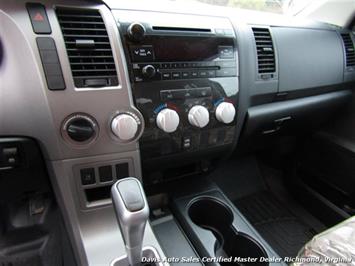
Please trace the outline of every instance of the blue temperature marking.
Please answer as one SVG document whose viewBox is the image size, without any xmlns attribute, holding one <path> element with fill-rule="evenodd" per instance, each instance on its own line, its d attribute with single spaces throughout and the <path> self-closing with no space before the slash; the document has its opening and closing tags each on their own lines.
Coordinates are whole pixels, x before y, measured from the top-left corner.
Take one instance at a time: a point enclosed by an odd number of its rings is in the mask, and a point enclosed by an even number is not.
<svg viewBox="0 0 355 266">
<path fill-rule="evenodd" d="M 154 113 L 156 114 L 160 112 L 162 109 L 167 108 L 167 104 L 165 102 L 164 104 L 160 104 L 159 106 L 154 109 Z"/>
</svg>

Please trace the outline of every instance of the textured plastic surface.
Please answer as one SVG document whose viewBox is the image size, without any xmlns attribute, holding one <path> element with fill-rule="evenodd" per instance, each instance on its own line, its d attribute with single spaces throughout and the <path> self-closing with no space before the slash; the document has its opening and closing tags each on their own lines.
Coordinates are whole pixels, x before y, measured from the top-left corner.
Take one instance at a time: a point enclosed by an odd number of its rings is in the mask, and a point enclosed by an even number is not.
<svg viewBox="0 0 355 266">
<path fill-rule="evenodd" d="M 235 203 L 239 210 L 245 215 L 248 220 L 274 249 L 282 257 L 291 257 L 296 256 L 298 252 L 306 242 L 310 240 L 314 234 L 314 230 L 301 221 L 296 217 L 280 202 L 268 191 L 264 191 L 248 196 L 236 201 Z"/>
<path fill-rule="evenodd" d="M 290 91 L 294 90 L 338 84 L 343 82 L 343 72 L 344 66 L 343 53 L 343 49 L 341 41 L 335 31 L 301 29 L 276 27 L 271 30 L 277 45 L 279 65 L 279 92 Z"/>
<path fill-rule="evenodd" d="M 316 236 L 309 242 L 305 246 L 300 252 L 299 255 L 300 258 L 313 258 L 318 261 L 320 265 L 355 265 L 355 215 L 353 217 L 322 233 Z M 300 262 L 292 264 L 294 266 L 313 265 L 308 262 Z"/>
</svg>

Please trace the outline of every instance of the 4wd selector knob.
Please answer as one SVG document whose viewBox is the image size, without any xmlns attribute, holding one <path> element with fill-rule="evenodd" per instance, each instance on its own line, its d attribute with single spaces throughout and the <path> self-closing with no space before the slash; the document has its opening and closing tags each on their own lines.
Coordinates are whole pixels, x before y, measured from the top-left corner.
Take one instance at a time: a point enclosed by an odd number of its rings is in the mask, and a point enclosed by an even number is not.
<svg viewBox="0 0 355 266">
<path fill-rule="evenodd" d="M 127 141 L 131 140 L 136 136 L 138 129 L 138 123 L 137 121 L 132 115 L 123 113 L 125 114 L 120 114 L 113 118 L 111 122 L 111 129 L 114 135 L 120 139 L 120 140 Z"/>
<path fill-rule="evenodd" d="M 147 65 L 142 68 L 142 72 L 143 76 L 147 78 L 151 78 L 155 76 L 156 72 L 156 70 L 154 66 L 150 65 Z"/>
<path fill-rule="evenodd" d="M 131 24 L 130 25 L 127 30 L 128 37 L 133 41 L 135 42 L 139 42 L 143 40 L 146 32 L 145 28 L 141 23 L 135 22 Z"/>
<path fill-rule="evenodd" d="M 231 123 L 234 119 L 236 111 L 234 105 L 231 103 L 226 102 L 222 102 L 217 106 L 215 114 L 218 121 L 223 123 L 227 124 Z"/>
<path fill-rule="evenodd" d="M 178 113 L 174 110 L 167 108 L 164 109 L 158 113 L 156 120 L 157 126 L 162 130 L 165 132 L 170 133 L 176 131 L 180 121 Z"/>
<path fill-rule="evenodd" d="M 84 113 L 74 113 L 65 119 L 62 125 L 61 130 L 62 135 L 64 139 L 71 143 L 75 145 L 85 145 L 89 144 L 95 140 L 98 134 L 99 129 L 97 123 L 94 118 Z"/>
<path fill-rule="evenodd" d="M 188 114 L 188 119 L 191 125 L 201 128 L 205 127 L 209 122 L 209 112 L 207 108 L 201 105 L 196 105 L 191 108 Z"/>
</svg>

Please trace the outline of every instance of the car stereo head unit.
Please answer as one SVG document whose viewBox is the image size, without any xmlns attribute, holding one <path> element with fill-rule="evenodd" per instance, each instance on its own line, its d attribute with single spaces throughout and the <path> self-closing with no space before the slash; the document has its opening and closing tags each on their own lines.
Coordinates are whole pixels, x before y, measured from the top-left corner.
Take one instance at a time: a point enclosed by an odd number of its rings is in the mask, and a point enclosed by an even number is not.
<svg viewBox="0 0 355 266">
<path fill-rule="evenodd" d="M 237 55 L 234 42 L 235 38 L 234 31 L 228 23 L 222 28 L 217 28 L 213 29 L 209 28 L 173 27 L 159 27 L 146 23 L 132 22 L 130 23 L 121 23 L 121 32 L 126 48 L 126 55 L 131 67 L 130 77 L 133 82 L 142 82 L 162 80 L 190 79 L 199 78 L 229 77 L 237 75 L 236 60 Z"/>
<path fill-rule="evenodd" d="M 214 150 L 231 149 L 235 141 L 237 117 L 238 79 L 238 56 L 234 31 L 229 20 L 222 18 L 211 18 L 205 19 L 201 16 L 187 16 L 186 21 L 174 20 L 174 13 L 168 16 L 151 14 L 140 22 L 136 22 L 131 20 L 135 13 L 120 12 L 115 14 L 118 20 L 132 85 L 132 90 L 136 106 L 144 116 L 145 126 L 144 132 L 140 140 L 140 148 L 143 164 L 155 159 L 165 159 L 167 155 L 182 156 L 199 152 L 210 153 Z M 168 21 L 173 21 L 171 25 L 162 27 Z M 144 17 L 145 13 L 141 12 L 136 17 Z"/>
</svg>

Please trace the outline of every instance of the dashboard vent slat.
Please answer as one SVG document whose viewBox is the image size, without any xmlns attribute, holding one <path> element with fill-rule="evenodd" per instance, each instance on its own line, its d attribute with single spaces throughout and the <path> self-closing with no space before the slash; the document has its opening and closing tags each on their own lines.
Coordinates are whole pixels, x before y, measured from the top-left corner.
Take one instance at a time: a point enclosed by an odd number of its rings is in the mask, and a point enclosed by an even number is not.
<svg viewBox="0 0 355 266">
<path fill-rule="evenodd" d="M 275 73 L 276 69 L 275 64 L 275 55 L 274 48 L 270 32 L 268 28 L 257 28 L 253 27 L 252 29 L 254 36 L 256 47 L 257 53 L 258 73 L 261 74 L 266 74 Z"/>
<path fill-rule="evenodd" d="M 65 43 L 73 77 L 75 85 L 77 88 L 89 87 L 85 84 L 90 84 L 91 88 L 93 83 L 88 81 L 96 79 L 103 82 L 94 82 L 94 84 L 101 84 L 97 86 L 99 87 L 103 84 L 107 84 L 104 86 L 118 86 L 118 81 L 116 68 L 108 35 L 104 22 L 99 11 L 95 9 L 61 8 L 56 8 L 56 13 L 61 29 Z"/>
<path fill-rule="evenodd" d="M 351 37 L 350 33 L 342 33 L 341 35 L 343 42 L 345 51 L 346 59 L 346 67 L 355 67 L 355 49 L 354 44 Z"/>
</svg>

